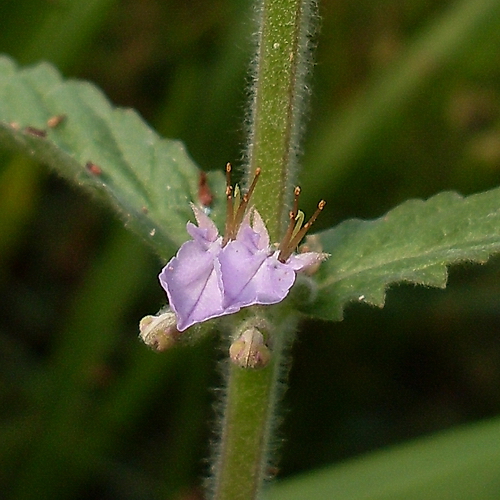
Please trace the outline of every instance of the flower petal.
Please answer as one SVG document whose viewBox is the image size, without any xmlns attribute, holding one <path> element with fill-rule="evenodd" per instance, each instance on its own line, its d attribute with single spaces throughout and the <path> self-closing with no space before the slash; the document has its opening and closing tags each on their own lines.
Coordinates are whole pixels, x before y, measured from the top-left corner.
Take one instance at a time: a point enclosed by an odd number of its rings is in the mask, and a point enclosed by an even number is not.
<svg viewBox="0 0 500 500">
<path fill-rule="evenodd" d="M 159 276 L 160 283 L 167 293 L 171 309 L 177 314 L 177 330 L 183 331 L 192 325 L 224 314 L 222 283 L 219 264 L 217 256 L 221 248 L 221 240 L 220 238 L 208 248 L 196 241 L 188 241 L 183 244 L 176 255 L 163 269 Z"/>
<path fill-rule="evenodd" d="M 259 249 L 269 248 L 270 242 L 269 235 L 267 229 L 263 220 L 258 211 L 255 208 L 253 211 L 253 222 L 252 226 L 254 230 L 259 236 L 259 244 L 258 242 Z"/>
<path fill-rule="evenodd" d="M 193 239 L 206 248 L 212 243 L 216 241 L 219 236 L 217 228 L 212 220 L 201 210 L 192 203 L 191 206 L 198 224 L 198 226 L 196 226 L 190 222 L 187 223 L 187 231 Z"/>
<path fill-rule="evenodd" d="M 310 267 L 320 263 L 328 258 L 329 254 L 325 253 L 313 252 L 307 252 L 303 253 L 297 254 L 292 254 L 289 258 L 286 263 L 288 265 L 297 272 L 305 270 Z"/>
<path fill-rule="evenodd" d="M 253 253 L 245 243 L 238 240 L 233 240 L 223 249 L 219 255 L 224 293 L 223 304 L 225 309 L 237 309 L 255 304 L 273 304 L 282 301 L 295 281 L 295 271 L 289 266 L 278 261 L 277 252 L 270 254 L 268 250 L 260 250 Z"/>
<path fill-rule="evenodd" d="M 279 251 L 272 251 L 269 245 L 269 236 L 263 220 L 256 209 L 247 213 L 242 221 L 235 240 L 230 240 L 223 249 L 221 238 L 213 221 L 201 209 L 191 205 L 198 225 L 189 222 L 186 229 L 193 239 L 184 243 L 176 254 L 163 269 L 159 276 L 160 283 L 167 293 L 171 309 L 175 313 L 177 321 L 177 330 L 181 332 L 193 325 L 213 318 L 237 312 L 243 307 L 255 304 L 274 304 L 283 300 L 287 295 L 296 278 L 296 272 L 304 270 L 324 260 L 329 255 L 313 252 L 309 252 L 297 255 L 292 254 L 285 263 L 278 261 Z"/>
<path fill-rule="evenodd" d="M 245 216 L 241 224 L 236 237 L 236 240 L 243 242 L 250 248 L 251 246 L 255 251 L 267 249 L 269 248 L 269 235 L 262 218 L 257 210 L 253 207 Z M 253 219 L 251 225 L 250 222 L 251 218 Z"/>
<path fill-rule="evenodd" d="M 194 240 L 185 242 L 180 248 L 177 254 L 163 269 L 159 276 L 160 282 L 167 294 L 171 308 L 175 313 L 177 318 L 177 330 L 182 331 L 194 324 L 224 314 L 222 303 L 223 294 L 220 273 L 220 268 L 217 257 L 221 249 L 222 240 L 213 221 L 201 210 L 193 204 L 191 206 L 198 224 L 197 226 L 188 221 L 187 230 Z"/>
</svg>

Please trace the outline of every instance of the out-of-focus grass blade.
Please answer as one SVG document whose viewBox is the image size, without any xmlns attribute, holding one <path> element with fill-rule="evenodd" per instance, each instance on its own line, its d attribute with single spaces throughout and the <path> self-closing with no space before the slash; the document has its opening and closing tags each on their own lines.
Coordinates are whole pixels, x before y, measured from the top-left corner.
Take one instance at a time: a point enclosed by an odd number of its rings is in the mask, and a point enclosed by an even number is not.
<svg viewBox="0 0 500 500">
<path fill-rule="evenodd" d="M 500 420 L 497 419 L 458 429 L 454 429 L 410 443 L 355 459 L 348 462 L 286 480 L 273 486 L 265 497 L 268 500 L 294 500 L 317 499 L 354 500 L 494 500 L 499 498 L 500 484 Z"/>
</svg>

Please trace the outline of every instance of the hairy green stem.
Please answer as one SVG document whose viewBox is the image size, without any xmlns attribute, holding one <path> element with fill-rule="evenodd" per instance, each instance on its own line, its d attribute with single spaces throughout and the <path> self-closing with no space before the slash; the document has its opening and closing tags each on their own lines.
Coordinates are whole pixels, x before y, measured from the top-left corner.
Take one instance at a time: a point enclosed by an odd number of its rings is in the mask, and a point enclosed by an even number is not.
<svg viewBox="0 0 500 500">
<path fill-rule="evenodd" d="M 271 475 L 273 446 L 272 435 L 277 425 L 276 407 L 286 376 L 288 361 L 286 353 L 296 327 L 297 315 L 288 312 L 271 321 L 270 325 L 274 332 L 271 344 L 272 356 L 270 364 L 263 369 L 247 369 L 231 364 L 228 370 L 229 375 L 224 404 L 224 413 L 220 440 L 217 444 L 216 461 L 214 465 L 213 490 L 213 498 L 217 500 L 248 500 L 257 498 L 264 480 Z"/>
<path fill-rule="evenodd" d="M 249 119 L 249 140 L 247 148 L 248 162 L 248 177 L 251 178 L 256 168 L 260 167 L 262 171 L 258 188 L 253 197 L 253 203 L 257 207 L 265 222 L 272 240 L 276 241 L 282 235 L 296 174 L 296 167 L 301 131 L 301 119 L 305 105 L 306 81 L 310 59 L 309 55 L 310 49 L 311 23 L 314 3 L 310 0 L 262 0 L 259 4 L 259 15 L 258 48 L 254 63 L 254 82 L 252 92 L 252 102 Z"/>
<path fill-rule="evenodd" d="M 255 169 L 261 168 L 261 177 L 251 201 L 264 219 L 272 242 L 277 242 L 283 235 L 294 183 L 301 128 L 300 119 L 303 113 L 312 14 L 314 4 L 313 0 L 260 0 L 258 8 L 259 22 L 257 37 L 257 54 L 254 60 L 254 77 L 251 108 L 248 119 L 249 135 L 247 150 L 247 182 L 251 182 Z M 269 476 L 270 456 L 272 449 L 272 433 L 276 424 L 276 407 L 280 388 L 284 387 L 280 380 L 287 370 L 286 348 L 290 344 L 298 317 L 283 304 L 264 310 L 273 317 L 266 319 L 269 327 L 266 339 L 272 351 L 271 363 L 264 368 L 256 369 L 230 365 L 224 403 L 221 436 L 215 450 L 211 491 L 213 500 L 251 500 L 257 498 L 265 478 Z M 256 319 L 262 309 L 254 307 L 252 313 Z"/>
</svg>

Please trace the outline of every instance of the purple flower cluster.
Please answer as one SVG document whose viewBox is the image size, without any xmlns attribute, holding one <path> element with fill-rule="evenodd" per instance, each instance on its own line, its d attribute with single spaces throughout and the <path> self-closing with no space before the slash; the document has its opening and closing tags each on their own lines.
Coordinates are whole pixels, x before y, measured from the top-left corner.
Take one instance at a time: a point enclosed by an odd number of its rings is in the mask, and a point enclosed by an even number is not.
<svg viewBox="0 0 500 500">
<path fill-rule="evenodd" d="M 220 236 L 214 223 L 203 211 L 192 205 L 198 226 L 188 221 L 187 230 L 192 238 L 181 246 L 176 256 L 170 260 L 160 273 L 159 280 L 167 294 L 171 308 L 177 316 L 177 330 L 183 331 L 193 325 L 210 319 L 237 312 L 242 308 L 256 304 L 268 305 L 278 303 L 286 297 L 296 278 L 296 273 L 320 262 L 326 258 L 326 253 L 308 252 L 299 254 L 291 253 L 283 260 L 283 252 L 270 246 L 269 234 L 261 217 L 255 208 L 247 211 L 237 230 L 236 236 L 227 242 Z"/>
</svg>

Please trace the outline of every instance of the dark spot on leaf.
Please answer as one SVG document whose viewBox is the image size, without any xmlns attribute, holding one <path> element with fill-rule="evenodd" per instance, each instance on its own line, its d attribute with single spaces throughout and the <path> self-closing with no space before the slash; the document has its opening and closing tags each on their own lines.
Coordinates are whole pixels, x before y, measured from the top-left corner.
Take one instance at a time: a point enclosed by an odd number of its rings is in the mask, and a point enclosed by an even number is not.
<svg viewBox="0 0 500 500">
<path fill-rule="evenodd" d="M 94 163 L 90 161 L 88 161 L 85 166 L 86 166 L 86 169 L 93 175 L 98 176 L 102 175 L 102 171 L 101 167 Z"/>
<path fill-rule="evenodd" d="M 26 133 L 34 136 L 43 138 L 46 137 L 47 133 L 45 130 L 40 129 L 30 126 L 28 126 L 24 128 L 24 132 Z"/>
<path fill-rule="evenodd" d="M 66 115 L 62 114 L 58 115 L 53 116 L 47 120 L 47 126 L 50 128 L 54 128 L 56 127 L 64 121 L 66 120 Z"/>
<path fill-rule="evenodd" d="M 201 205 L 205 207 L 209 207 L 213 201 L 213 195 L 208 184 L 207 180 L 207 176 L 205 172 L 201 171 L 199 176 L 198 189 L 198 198 Z"/>
</svg>

